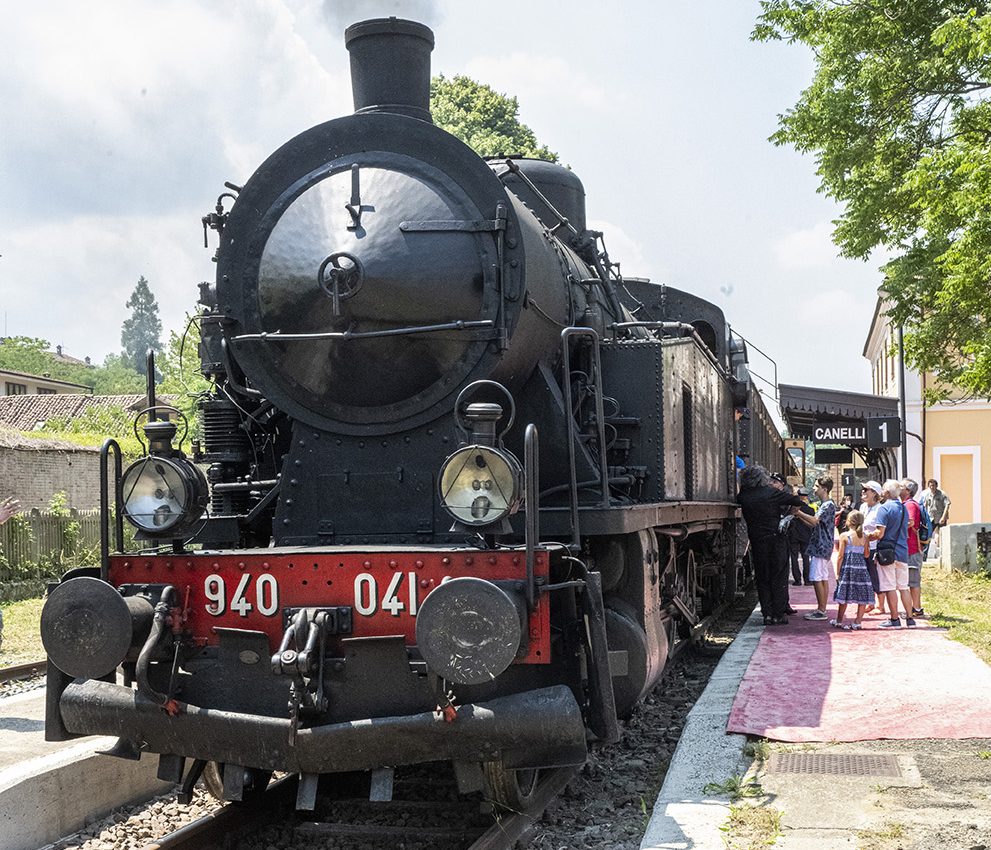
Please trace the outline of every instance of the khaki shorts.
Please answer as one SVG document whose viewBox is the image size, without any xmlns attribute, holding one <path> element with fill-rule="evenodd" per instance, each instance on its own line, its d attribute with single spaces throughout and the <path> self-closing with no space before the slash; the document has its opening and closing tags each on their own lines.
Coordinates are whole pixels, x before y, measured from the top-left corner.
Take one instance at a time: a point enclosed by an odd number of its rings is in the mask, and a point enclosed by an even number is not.
<svg viewBox="0 0 991 850">
<path fill-rule="evenodd" d="M 908 589 L 908 565 L 904 562 L 896 561 L 888 566 L 877 564 L 879 587 L 879 592 L 884 592 L 894 590 Z"/>
</svg>

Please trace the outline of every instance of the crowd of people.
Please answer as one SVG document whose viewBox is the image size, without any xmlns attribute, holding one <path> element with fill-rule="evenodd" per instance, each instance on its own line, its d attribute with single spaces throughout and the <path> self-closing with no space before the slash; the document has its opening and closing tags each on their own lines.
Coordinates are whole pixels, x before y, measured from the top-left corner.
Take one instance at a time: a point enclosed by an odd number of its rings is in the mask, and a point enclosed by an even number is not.
<svg viewBox="0 0 991 850">
<path fill-rule="evenodd" d="M 833 480 L 822 476 L 815 481 L 814 504 L 806 487 L 792 488 L 783 476 L 752 465 L 739 470 L 739 502 L 749 538 L 760 607 L 765 626 L 787 625 L 789 616 L 797 613 L 789 602 L 789 573 L 794 585 L 813 585 L 817 608 L 803 617 L 807 620 L 823 621 L 835 628 L 860 631 L 865 615 L 885 616 L 880 628 L 916 627 L 917 619 L 925 616 L 921 595 L 921 571 L 933 530 L 948 524 L 950 501 L 932 478 L 920 500 L 916 481 L 910 479 L 862 482 L 859 506 L 855 507 L 853 497 L 847 494 L 838 506 L 832 499 Z M 829 582 L 835 577 L 836 615 L 829 617 Z M 847 612 L 855 607 L 855 614 L 848 620 Z"/>
</svg>

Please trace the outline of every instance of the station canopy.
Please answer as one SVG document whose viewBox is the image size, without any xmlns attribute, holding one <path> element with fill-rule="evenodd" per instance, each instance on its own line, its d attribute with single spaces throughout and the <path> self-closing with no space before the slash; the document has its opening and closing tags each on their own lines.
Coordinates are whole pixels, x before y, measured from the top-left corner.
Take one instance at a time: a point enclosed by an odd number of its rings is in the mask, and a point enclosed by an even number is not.
<svg viewBox="0 0 991 850">
<path fill-rule="evenodd" d="M 848 422 L 852 425 L 861 424 L 869 418 L 898 416 L 898 399 L 890 397 L 796 385 L 778 384 L 779 402 L 782 415 L 792 436 L 811 438 L 815 424 L 825 421 Z"/>
<path fill-rule="evenodd" d="M 846 445 L 864 460 L 871 476 L 881 479 L 893 476 L 897 468 L 895 454 L 889 446 L 900 444 L 900 432 L 895 443 L 885 443 L 884 447 L 871 448 L 867 445 L 865 425 L 870 421 L 882 422 L 887 418 L 898 422 L 898 399 L 890 397 L 794 385 L 778 384 L 780 409 L 791 435 L 798 438 L 813 439 L 816 426 L 824 426 L 841 434 L 849 428 L 851 436 L 857 433 L 857 438 L 849 441 L 839 438 L 835 441 Z M 817 458 L 826 456 L 826 448 L 817 450 Z M 896 423 L 895 430 L 901 432 Z"/>
</svg>

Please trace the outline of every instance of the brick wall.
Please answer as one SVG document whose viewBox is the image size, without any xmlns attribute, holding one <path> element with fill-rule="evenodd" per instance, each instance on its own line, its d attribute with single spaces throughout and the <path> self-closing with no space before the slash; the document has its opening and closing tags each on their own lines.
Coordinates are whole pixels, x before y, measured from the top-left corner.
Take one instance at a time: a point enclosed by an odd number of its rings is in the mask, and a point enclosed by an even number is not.
<svg viewBox="0 0 991 850">
<path fill-rule="evenodd" d="M 19 499 L 23 510 L 47 508 L 53 495 L 61 491 L 67 494 L 68 506 L 80 510 L 89 510 L 99 506 L 99 452 L 84 450 L 28 450 L 17 448 L 0 447 L 0 498 L 13 496 Z"/>
</svg>

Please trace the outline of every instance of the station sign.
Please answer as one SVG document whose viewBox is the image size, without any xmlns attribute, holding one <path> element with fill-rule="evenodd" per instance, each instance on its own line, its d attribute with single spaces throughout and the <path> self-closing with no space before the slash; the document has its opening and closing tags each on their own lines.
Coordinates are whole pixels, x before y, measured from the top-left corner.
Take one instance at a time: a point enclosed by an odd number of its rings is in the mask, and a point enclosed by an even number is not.
<svg viewBox="0 0 991 850">
<path fill-rule="evenodd" d="M 870 417 L 866 420 L 867 426 L 867 443 L 869 448 L 897 447 L 901 445 L 901 419 L 897 416 L 889 417 Z"/>
<path fill-rule="evenodd" d="M 866 422 L 856 422 L 826 421 L 816 423 L 813 428 L 812 441 L 817 444 L 834 444 L 861 445 L 868 442 L 868 432 Z"/>
</svg>

